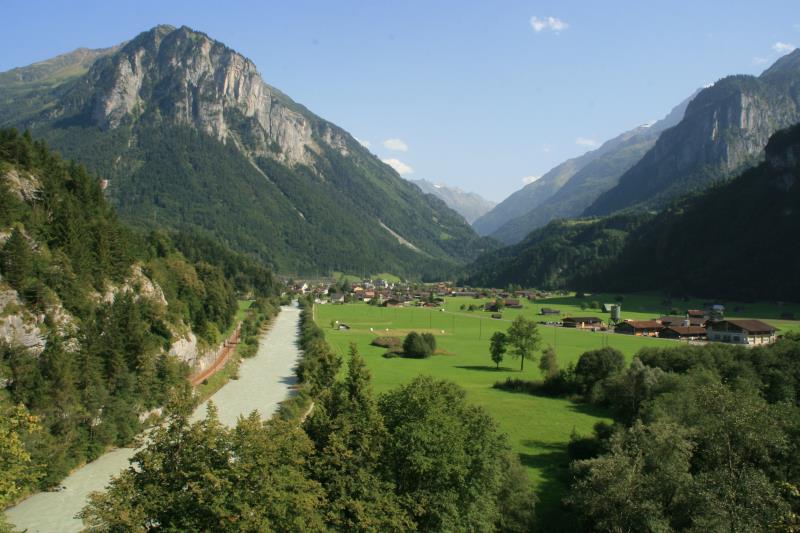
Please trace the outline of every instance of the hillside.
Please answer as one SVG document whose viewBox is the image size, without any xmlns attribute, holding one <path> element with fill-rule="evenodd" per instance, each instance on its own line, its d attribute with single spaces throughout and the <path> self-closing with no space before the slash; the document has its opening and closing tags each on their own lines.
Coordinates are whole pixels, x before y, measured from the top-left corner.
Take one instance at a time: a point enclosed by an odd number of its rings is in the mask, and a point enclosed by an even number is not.
<svg viewBox="0 0 800 533">
<path fill-rule="evenodd" d="M 770 136 L 777 131 L 800 121 L 800 49 L 781 58 L 759 76 L 728 76 L 700 92 L 687 108 L 684 118 L 677 126 L 665 132 L 641 160 L 621 177 L 617 186 L 600 196 L 583 214 L 591 216 L 607 214 L 632 206 L 646 207 L 663 206 L 671 199 L 689 192 L 702 190 L 713 182 L 726 179 L 759 162 L 763 157 L 763 151 Z"/>
<path fill-rule="evenodd" d="M 591 160 L 571 176 L 556 193 L 522 215 L 507 222 L 490 235 L 504 243 L 513 244 L 519 242 L 532 231 L 545 225 L 553 219 L 577 217 L 604 192 L 616 186 L 621 176 L 642 158 L 655 143 L 661 133 L 679 123 L 695 93 L 672 109 L 668 115 L 652 124 L 638 127 L 608 141 L 595 151 Z"/>
<path fill-rule="evenodd" d="M 441 184 L 436 184 L 424 179 L 417 180 L 409 180 L 427 194 L 431 194 L 444 201 L 446 205 L 462 216 L 467 222 L 471 224 L 478 218 L 489 211 L 494 207 L 495 203 L 482 197 L 478 193 L 464 191 L 456 187 L 452 187 Z"/>
<path fill-rule="evenodd" d="M 473 285 L 504 286 L 510 283 L 545 288 L 573 288 L 608 291 L 663 290 L 674 294 L 743 299 L 772 298 L 777 300 L 800 301 L 800 254 L 794 245 L 800 227 L 800 125 L 775 133 L 766 148 L 766 160 L 736 178 L 700 193 L 681 198 L 657 215 L 632 212 L 602 218 L 556 221 L 532 233 L 521 243 L 484 255 L 470 267 L 467 281 Z"/>
<path fill-rule="evenodd" d="M 279 287 L 269 271 L 245 258 L 199 243 L 184 256 L 177 246 L 188 247 L 160 231 L 145 237 L 131 231 L 118 221 L 101 188 L 100 180 L 77 164 L 61 160 L 41 142 L 4 128 L 0 133 L 0 365 L 0 413 L 5 417 L 13 405 L 20 405 L 38 419 L 43 431 L 24 435 L 23 442 L 35 465 L 42 465 L 41 479 L 19 480 L 25 490 L 53 485 L 75 466 L 98 456 L 109 447 L 127 444 L 141 428 L 144 414 L 166 403 L 172 394 L 187 387 L 186 375 L 206 349 L 222 341 L 222 332 L 231 326 L 237 309 L 236 292 L 246 292 L 257 298 L 273 297 Z"/>
<path fill-rule="evenodd" d="M 322 119 L 264 82 L 252 61 L 203 34 L 184 27 L 157 26 L 108 53 L 98 54 L 86 72 L 76 67 L 55 84 L 28 83 L 10 75 L 0 79 L 0 124 L 28 128 L 66 156 L 81 160 L 92 171 L 110 180 L 108 191 L 122 218 L 141 228 L 166 227 L 205 235 L 271 264 L 284 273 L 325 273 L 335 270 L 363 273 L 389 271 L 407 275 L 433 275 L 469 259 L 492 245 L 480 239 L 463 219 L 439 200 L 423 193 L 370 153 L 345 131 Z M 12 77 L 14 95 L 25 89 L 25 98 L 9 97 Z"/>
</svg>

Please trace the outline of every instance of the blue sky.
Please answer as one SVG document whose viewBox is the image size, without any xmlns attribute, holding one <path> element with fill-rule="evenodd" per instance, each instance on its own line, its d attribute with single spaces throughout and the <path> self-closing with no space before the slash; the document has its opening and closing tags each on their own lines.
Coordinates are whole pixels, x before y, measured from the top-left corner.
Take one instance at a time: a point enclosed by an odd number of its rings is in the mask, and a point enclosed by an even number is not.
<svg viewBox="0 0 800 533">
<path fill-rule="evenodd" d="M 0 35 L 0 70 L 26 65 L 82 46 L 103 47 L 123 41 L 157 24 L 188 25 L 238 50 L 256 63 L 265 80 L 321 116 L 345 128 L 384 160 L 396 160 L 409 178 L 424 178 L 471 190 L 498 201 L 521 186 L 524 178 L 541 175 L 554 165 L 628 129 L 660 117 L 697 88 L 732 73 L 757 74 L 800 41 L 800 10 L 797 1 L 643 1 L 523 2 L 346 1 L 327 2 L 295 1 L 159 1 L 4 1 L 4 30 Z"/>
</svg>

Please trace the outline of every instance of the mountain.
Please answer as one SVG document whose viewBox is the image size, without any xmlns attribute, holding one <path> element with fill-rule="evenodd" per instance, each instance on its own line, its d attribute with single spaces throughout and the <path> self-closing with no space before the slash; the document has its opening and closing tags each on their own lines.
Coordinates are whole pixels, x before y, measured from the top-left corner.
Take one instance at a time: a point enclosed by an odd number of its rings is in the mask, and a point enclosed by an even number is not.
<svg viewBox="0 0 800 533">
<path fill-rule="evenodd" d="M 252 61 L 202 33 L 184 27 L 158 26 L 115 48 L 73 65 L 92 64 L 86 69 L 75 66 L 46 85 L 7 72 L 0 83 L 0 124 L 28 129 L 68 157 L 78 159 L 92 171 L 109 180 L 108 193 L 122 218 L 143 229 L 164 226 L 207 236 L 268 263 L 284 273 L 313 274 L 337 270 L 359 273 L 388 271 L 406 275 L 434 275 L 469 260 L 492 243 L 480 239 L 463 219 L 438 199 L 423 193 L 370 153 L 347 132 L 317 116 L 264 82 Z"/>
<path fill-rule="evenodd" d="M 556 218 L 566 218 L 579 216 L 584 210 L 604 192 L 616 186 L 621 176 L 637 162 L 655 143 L 663 131 L 674 126 L 680 122 L 689 103 L 697 92 L 672 109 L 666 117 L 652 124 L 638 127 L 604 143 L 601 147 L 591 153 L 591 160 L 571 176 L 557 192 L 524 214 L 507 222 L 493 232 L 491 236 L 507 244 L 513 244 L 522 240 L 532 231 L 545 225 Z"/>
<path fill-rule="evenodd" d="M 659 213 L 631 210 L 605 217 L 555 221 L 533 232 L 522 243 L 485 254 L 470 267 L 465 281 L 473 285 L 503 287 L 511 283 L 542 288 L 572 288 L 593 291 L 618 291 L 661 290 L 676 295 L 689 295 L 746 300 L 761 299 L 800 301 L 800 252 L 793 244 L 800 233 L 800 124 L 773 134 L 765 150 L 765 161 L 730 180 L 675 200 Z"/>
<path fill-rule="evenodd" d="M 597 155 L 592 151 L 578 157 L 570 159 L 555 167 L 538 179 L 526 185 L 498 204 L 490 211 L 476 220 L 473 224 L 473 228 L 481 235 L 487 236 L 494 233 L 507 222 L 525 214 L 550 198 L 578 171 L 594 159 Z"/>
<path fill-rule="evenodd" d="M 741 75 L 726 77 L 700 92 L 689 105 L 683 119 L 678 125 L 664 133 L 642 159 L 621 177 L 617 186 L 603 194 L 585 210 L 585 215 L 602 215 L 633 206 L 645 207 L 662 206 L 672 198 L 688 192 L 701 190 L 715 181 L 725 179 L 759 162 L 763 157 L 763 151 L 770 136 L 777 131 L 800 121 L 800 50 L 796 50 L 780 59 L 758 77 Z"/>
<path fill-rule="evenodd" d="M 424 179 L 410 180 L 425 193 L 434 195 L 443 201 L 452 209 L 464 217 L 465 220 L 470 224 L 494 207 L 495 203 L 484 198 L 476 193 L 463 191 L 459 188 L 451 187 L 441 184 L 435 184 Z"/>
</svg>

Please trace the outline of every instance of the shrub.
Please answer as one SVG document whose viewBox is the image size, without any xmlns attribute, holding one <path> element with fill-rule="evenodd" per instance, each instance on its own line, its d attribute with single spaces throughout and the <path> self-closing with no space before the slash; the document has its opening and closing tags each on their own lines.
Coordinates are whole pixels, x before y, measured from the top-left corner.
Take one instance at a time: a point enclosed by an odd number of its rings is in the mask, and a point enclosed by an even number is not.
<svg viewBox="0 0 800 533">
<path fill-rule="evenodd" d="M 379 347 L 388 348 L 398 348 L 402 346 L 402 342 L 400 338 L 387 336 L 383 336 L 381 337 L 376 337 L 371 341 L 371 345 Z"/>
</svg>

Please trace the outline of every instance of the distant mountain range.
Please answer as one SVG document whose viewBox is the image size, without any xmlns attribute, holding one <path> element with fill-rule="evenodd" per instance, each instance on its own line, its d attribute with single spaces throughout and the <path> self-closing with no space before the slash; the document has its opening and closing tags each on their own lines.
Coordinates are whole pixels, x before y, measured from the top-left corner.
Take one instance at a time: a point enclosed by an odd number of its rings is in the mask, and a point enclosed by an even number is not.
<svg viewBox="0 0 800 533">
<path fill-rule="evenodd" d="M 432 194 L 442 200 L 452 209 L 463 216 L 466 221 L 471 224 L 478 218 L 492 209 L 496 203 L 486 199 L 474 192 L 467 192 L 455 187 L 450 187 L 442 184 L 438 184 L 422 179 L 410 181 L 416 185 L 426 194 Z"/>
<path fill-rule="evenodd" d="M 604 143 L 597 149 L 567 161 L 556 167 L 536 182 L 530 184 L 510 197 L 496 208 L 495 220 L 507 219 L 504 223 L 491 232 L 491 236 L 507 244 L 512 244 L 523 240 L 527 234 L 557 218 L 566 218 L 578 216 L 602 194 L 616 185 L 622 175 L 638 161 L 655 143 L 663 131 L 679 123 L 688 105 L 697 92 L 679 104 L 664 118 L 651 124 L 635 128 Z M 521 210 L 523 205 L 527 211 L 509 220 L 503 204 L 511 204 L 520 207 L 511 209 L 512 213 Z M 542 187 L 533 187 L 545 179 L 549 180 L 549 190 L 553 190 L 552 194 L 544 195 Z"/>
<path fill-rule="evenodd" d="M 772 135 L 765 151 L 765 161 L 732 179 L 675 201 L 659 213 L 631 210 L 605 217 L 555 221 L 533 232 L 518 244 L 485 254 L 471 266 L 465 281 L 473 285 L 503 287 L 509 284 L 545 288 L 573 288 L 591 291 L 618 291 L 659 290 L 675 295 L 692 295 L 750 300 L 770 298 L 800 302 L 800 249 L 794 245 L 800 232 L 800 124 Z"/>
<path fill-rule="evenodd" d="M 80 50 L 46 61 L 0 74 L 0 125 L 30 129 L 65 156 L 77 159 L 110 182 L 107 191 L 122 217 L 141 228 L 168 227 L 200 233 L 263 260 L 284 273 L 311 274 L 338 270 L 356 273 L 389 271 L 404 275 L 437 276 L 493 247 L 492 241 L 479 238 L 462 217 L 437 198 L 423 193 L 366 150 L 349 133 L 317 116 L 264 82 L 252 61 L 202 33 L 183 27 L 159 26 L 107 50 Z"/>
</svg>

